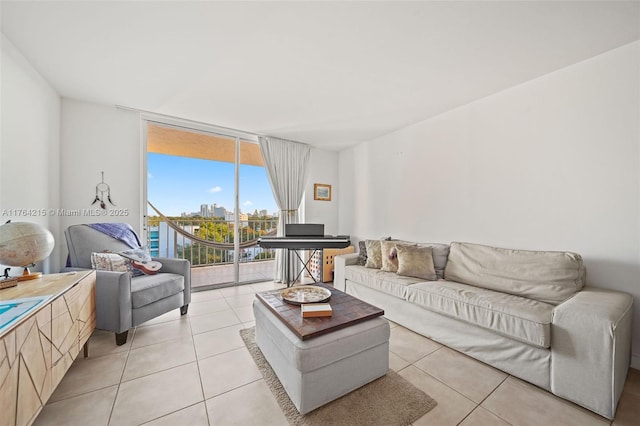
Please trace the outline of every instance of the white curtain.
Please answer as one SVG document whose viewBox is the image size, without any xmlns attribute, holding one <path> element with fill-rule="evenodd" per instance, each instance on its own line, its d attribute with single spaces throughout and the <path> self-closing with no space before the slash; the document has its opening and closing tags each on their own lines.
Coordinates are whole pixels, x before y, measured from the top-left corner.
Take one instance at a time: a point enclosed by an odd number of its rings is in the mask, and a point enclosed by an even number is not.
<svg viewBox="0 0 640 426">
<path fill-rule="evenodd" d="M 310 146 L 303 144 L 271 137 L 259 137 L 259 142 L 271 187 L 280 212 L 278 226 L 278 236 L 284 236 L 285 224 L 298 223 L 300 219 L 298 209 L 301 203 L 308 178 L 308 167 L 310 155 Z M 286 250 L 282 249 L 276 255 L 276 266 L 274 276 L 274 282 L 285 282 L 287 278 L 285 260 Z M 298 262 L 291 261 L 291 279 L 295 278 L 300 269 Z"/>
</svg>

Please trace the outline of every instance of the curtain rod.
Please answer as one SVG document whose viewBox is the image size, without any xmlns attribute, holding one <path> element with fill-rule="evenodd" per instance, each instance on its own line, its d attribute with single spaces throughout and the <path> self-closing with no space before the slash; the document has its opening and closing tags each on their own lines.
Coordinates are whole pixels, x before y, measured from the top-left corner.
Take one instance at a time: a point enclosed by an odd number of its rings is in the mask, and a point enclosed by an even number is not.
<svg viewBox="0 0 640 426">
<path fill-rule="evenodd" d="M 231 133 L 243 135 L 248 135 L 258 137 L 268 137 L 268 135 L 260 134 L 252 132 L 216 125 L 209 123 L 184 118 L 165 114 L 157 113 L 150 111 L 140 109 L 136 108 L 119 105 L 115 105 L 116 108 L 119 109 L 136 112 L 154 117 L 163 118 L 171 120 L 176 120 L 181 121 L 185 123 L 190 123 L 203 126 L 210 127 L 217 129 L 221 131 L 225 131 Z"/>
<path fill-rule="evenodd" d="M 244 136 L 265 137 L 273 137 L 268 135 L 251 132 L 212 124 L 170 115 L 157 113 L 136 108 L 119 105 L 114 105 L 118 109 L 132 111 L 148 115 L 153 117 L 164 118 L 170 120 L 177 120 L 186 123 L 191 123 L 195 125 L 199 125 L 213 128 L 220 132 L 228 132 L 233 134 L 231 135 L 222 134 L 222 136 L 236 136 L 240 135 L 240 137 Z M 298 141 L 288 140 L 288 141 L 305 145 L 309 145 Z M 274 137 L 278 139 L 285 140 L 284 138 Z M 164 124 L 170 124 L 169 122 Z"/>
</svg>

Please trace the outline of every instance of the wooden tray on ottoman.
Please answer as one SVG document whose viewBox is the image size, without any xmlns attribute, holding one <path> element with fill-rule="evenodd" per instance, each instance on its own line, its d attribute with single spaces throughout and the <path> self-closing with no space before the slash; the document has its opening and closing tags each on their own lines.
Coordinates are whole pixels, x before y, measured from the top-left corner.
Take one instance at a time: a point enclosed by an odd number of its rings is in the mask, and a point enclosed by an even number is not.
<svg viewBox="0 0 640 426">
<path fill-rule="evenodd" d="M 301 307 L 285 302 L 281 296 L 281 290 L 275 290 L 256 293 L 256 297 L 277 317 L 292 331 L 299 337 L 304 340 L 338 330 L 360 322 L 384 315 L 383 310 L 334 288 L 323 284 L 314 284 L 320 287 L 327 288 L 331 293 L 331 297 L 328 302 L 331 306 L 333 314 L 329 317 L 302 318 Z"/>
</svg>

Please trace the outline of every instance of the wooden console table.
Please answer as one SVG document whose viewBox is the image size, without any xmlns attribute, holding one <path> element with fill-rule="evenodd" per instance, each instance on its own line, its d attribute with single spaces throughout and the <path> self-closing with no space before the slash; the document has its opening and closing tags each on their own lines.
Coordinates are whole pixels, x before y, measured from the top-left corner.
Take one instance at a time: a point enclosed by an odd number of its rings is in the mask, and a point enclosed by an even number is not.
<svg viewBox="0 0 640 426">
<path fill-rule="evenodd" d="M 0 290 L 0 302 L 40 296 L 48 296 L 45 300 L 16 321 L 0 332 L 0 425 L 31 425 L 91 335 L 95 327 L 95 290 L 96 276 L 95 271 L 80 271 L 73 273 L 67 273 L 44 275 L 37 280 L 20 282 L 18 286 Z"/>
</svg>

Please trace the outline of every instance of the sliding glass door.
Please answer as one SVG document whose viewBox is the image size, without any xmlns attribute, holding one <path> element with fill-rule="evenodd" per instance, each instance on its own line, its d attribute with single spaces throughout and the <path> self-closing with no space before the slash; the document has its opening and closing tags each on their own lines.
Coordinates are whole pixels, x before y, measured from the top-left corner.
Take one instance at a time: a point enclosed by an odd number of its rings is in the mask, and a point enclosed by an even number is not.
<svg viewBox="0 0 640 426">
<path fill-rule="evenodd" d="M 193 289 L 270 280 L 273 276 L 273 253 L 256 246 L 256 240 L 262 235 L 275 232 L 277 224 L 277 211 L 258 144 L 254 141 L 237 136 L 199 129 L 190 129 L 149 121 L 146 126 L 147 153 L 146 157 L 147 231 L 149 248 L 154 256 L 189 259 L 192 266 L 192 285 Z"/>
</svg>

